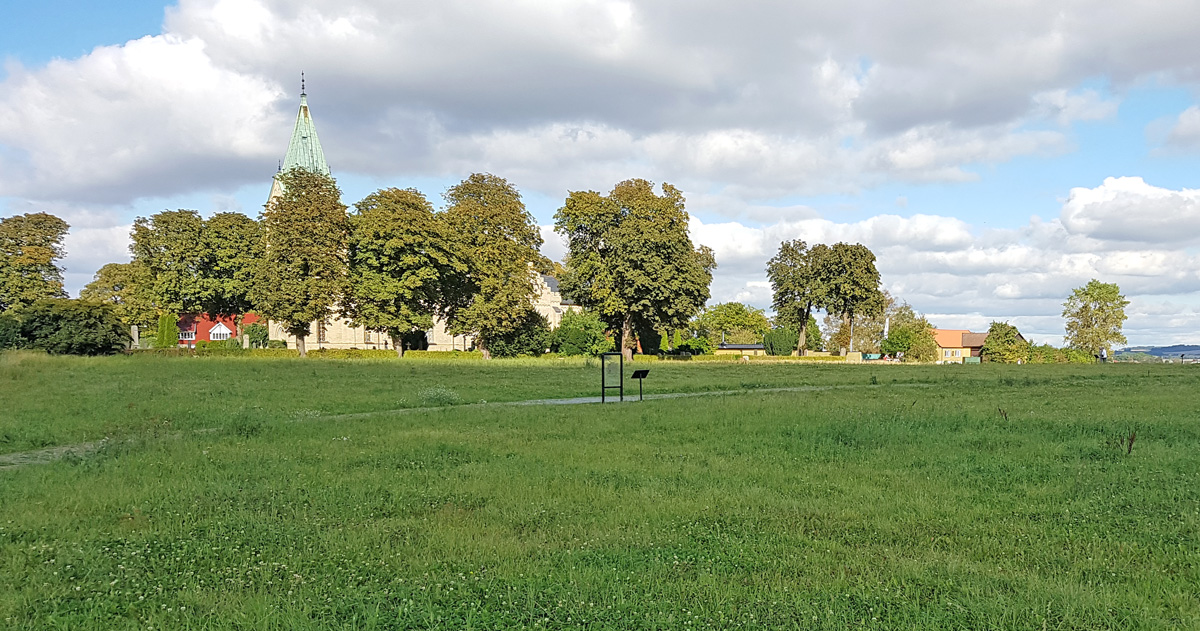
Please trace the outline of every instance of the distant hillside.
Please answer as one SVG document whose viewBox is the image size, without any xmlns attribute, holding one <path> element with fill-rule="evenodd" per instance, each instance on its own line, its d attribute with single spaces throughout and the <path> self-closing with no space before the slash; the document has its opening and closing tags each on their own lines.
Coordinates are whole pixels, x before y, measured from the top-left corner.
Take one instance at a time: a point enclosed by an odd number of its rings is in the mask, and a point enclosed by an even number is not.
<svg viewBox="0 0 1200 631">
<path fill-rule="evenodd" d="M 1181 354 L 1188 355 L 1200 355 L 1200 345 L 1186 345 L 1181 344 L 1177 345 L 1165 346 L 1160 347 L 1148 346 L 1128 347 L 1118 352 L 1125 353 L 1142 353 L 1152 355 L 1158 357 L 1177 357 Z"/>
</svg>

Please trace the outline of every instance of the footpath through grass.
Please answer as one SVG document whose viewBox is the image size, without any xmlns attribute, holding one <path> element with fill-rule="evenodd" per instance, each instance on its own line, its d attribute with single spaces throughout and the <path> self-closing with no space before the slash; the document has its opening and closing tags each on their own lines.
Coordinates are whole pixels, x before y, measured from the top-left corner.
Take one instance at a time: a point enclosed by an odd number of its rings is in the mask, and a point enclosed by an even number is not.
<svg viewBox="0 0 1200 631">
<path fill-rule="evenodd" d="M 378 411 L 396 403 L 382 394 L 361 403 L 352 391 L 380 392 L 397 366 L 247 363 L 176 359 L 153 365 L 158 373 L 226 372 L 221 396 L 184 398 L 180 407 L 197 427 L 231 409 L 241 415 L 210 433 L 149 431 L 129 424 L 125 438 L 88 457 L 0 472 L 0 626 L 16 629 L 684 629 L 688 628 L 1167 629 L 1200 627 L 1200 441 L 1199 372 L 1180 367 L 1047 367 L 899 368 L 754 366 L 652 367 L 662 382 L 711 390 L 812 383 L 847 387 L 802 393 L 756 393 L 605 406 L 446 408 L 335 421 L 300 412 Z M 471 401 L 470 384 L 519 399 L 552 396 L 516 376 L 531 367 L 513 364 L 470 373 L 459 367 L 417 365 L 399 397 L 439 385 Z M 66 371 L 97 389 L 80 388 L 71 406 L 121 406 L 98 384 L 131 379 L 145 368 L 136 364 L 56 360 L 31 364 L 49 378 Z M 10 392 L 11 382 L 38 384 L 9 367 L 3 375 L 6 408 L 30 411 L 37 387 Z M 228 397 L 254 394 L 268 403 L 228 408 Z M 576 394 L 588 394 L 590 369 L 579 365 Z M 342 388 L 328 398 L 304 390 L 317 384 Z M 73 415 L 75 432 L 90 428 L 86 415 Z"/>
</svg>

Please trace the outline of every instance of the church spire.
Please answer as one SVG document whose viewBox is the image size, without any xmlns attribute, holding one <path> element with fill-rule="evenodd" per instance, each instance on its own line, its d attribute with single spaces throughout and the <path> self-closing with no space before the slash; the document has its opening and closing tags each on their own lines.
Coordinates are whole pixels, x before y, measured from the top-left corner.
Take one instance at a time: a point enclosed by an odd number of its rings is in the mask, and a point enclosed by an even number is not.
<svg viewBox="0 0 1200 631">
<path fill-rule="evenodd" d="M 280 169 L 281 172 L 297 167 L 323 175 L 331 175 L 309 109 L 305 87 L 305 80 L 303 72 L 299 110 L 288 149 Z M 273 199 L 283 191 L 277 177 L 273 181 L 270 199 Z"/>
</svg>

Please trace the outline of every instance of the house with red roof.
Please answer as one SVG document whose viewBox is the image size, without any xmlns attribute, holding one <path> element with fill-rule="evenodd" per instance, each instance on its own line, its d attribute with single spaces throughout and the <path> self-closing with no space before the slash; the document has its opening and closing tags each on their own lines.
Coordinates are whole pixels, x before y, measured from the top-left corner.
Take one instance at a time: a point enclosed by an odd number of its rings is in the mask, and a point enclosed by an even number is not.
<svg viewBox="0 0 1200 631">
<path fill-rule="evenodd" d="M 237 329 L 236 317 L 230 316 L 224 316 L 216 317 L 205 314 L 191 314 L 181 316 L 178 324 L 179 332 L 179 347 L 194 348 L 197 342 L 203 341 L 210 342 L 223 341 L 236 337 Z M 243 326 L 256 323 L 260 320 L 256 314 L 244 314 L 242 321 Z"/>
</svg>

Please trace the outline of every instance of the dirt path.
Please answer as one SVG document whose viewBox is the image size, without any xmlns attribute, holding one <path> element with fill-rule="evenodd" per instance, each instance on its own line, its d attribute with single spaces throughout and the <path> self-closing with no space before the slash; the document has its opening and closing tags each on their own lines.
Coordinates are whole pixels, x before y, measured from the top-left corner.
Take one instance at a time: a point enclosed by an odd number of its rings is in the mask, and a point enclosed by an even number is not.
<svg viewBox="0 0 1200 631">
<path fill-rule="evenodd" d="M 305 417 L 303 421 L 324 420 L 345 420 L 362 419 L 383 415 L 407 414 L 452 409 L 460 409 L 523 406 L 546 406 L 596 404 L 601 403 L 601 396 L 557 399 L 540 399 L 504 402 L 485 402 L 450 406 L 405 408 L 346 414 L 318 415 Z M 46 464 L 74 456 L 81 457 L 94 453 L 112 441 L 107 438 L 96 441 L 23 452 L 0 454 L 0 471 L 31 465 Z M 906 387 L 928 387 L 929 384 L 914 383 L 909 384 L 805 386 L 655 394 L 644 395 L 646 401 L 699 397 L 792 392 L 807 392 L 849 389 L 876 389 Z M 638 403 L 637 395 L 626 394 L 623 404 Z M 217 428 L 194 430 L 194 434 L 217 432 Z M 609 394 L 606 403 L 623 403 Z"/>
</svg>

